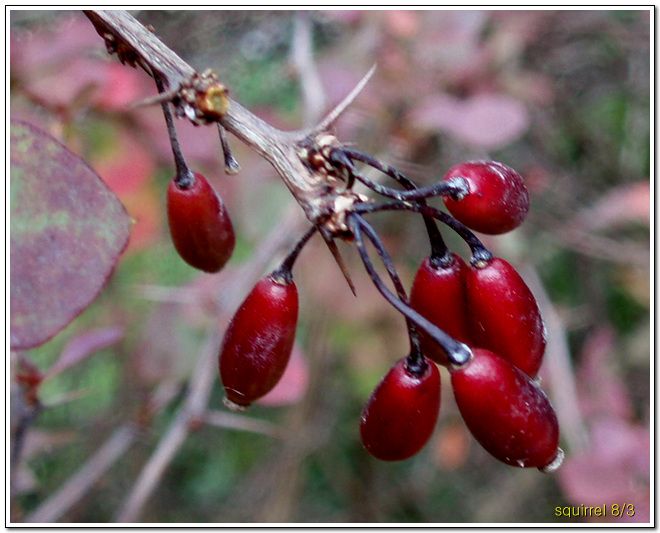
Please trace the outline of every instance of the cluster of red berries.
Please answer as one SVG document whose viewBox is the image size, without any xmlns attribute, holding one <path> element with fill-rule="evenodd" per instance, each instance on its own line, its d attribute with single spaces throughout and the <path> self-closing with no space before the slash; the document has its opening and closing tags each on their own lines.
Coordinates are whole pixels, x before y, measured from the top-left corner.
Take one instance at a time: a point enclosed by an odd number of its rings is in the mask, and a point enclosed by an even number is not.
<svg viewBox="0 0 660 533">
<path fill-rule="evenodd" d="M 562 461 L 557 420 L 551 405 L 535 379 L 545 350 L 545 330 L 535 298 L 511 264 L 492 255 L 468 228 L 495 235 L 514 229 L 525 219 L 529 206 L 528 194 L 520 174 L 497 162 L 472 162 L 454 166 L 439 185 L 419 189 L 407 177 L 362 153 L 338 147 L 327 152 L 327 165 L 351 185 L 356 179 L 396 201 L 385 205 L 361 200 L 348 212 L 342 238 L 354 238 L 369 275 L 383 295 L 406 317 L 411 345 L 410 355 L 397 362 L 376 388 L 364 410 L 361 422 L 362 443 L 373 456 L 385 460 L 403 460 L 417 453 L 430 438 L 439 415 L 441 380 L 437 364 L 448 367 L 458 408 L 474 437 L 494 456 L 509 465 L 554 470 Z M 293 346 L 298 315 L 298 294 L 291 270 L 303 246 L 320 227 L 314 226 L 303 236 L 279 267 L 258 282 L 235 314 L 226 331 L 219 358 L 220 376 L 226 393 L 225 404 L 231 409 L 243 409 L 273 389 L 285 371 Z M 218 272 L 231 256 L 236 239 L 224 203 L 204 177 L 188 168 L 178 145 L 169 108 L 163 105 L 178 172 L 168 189 L 168 217 L 172 239 L 179 254 L 190 265 L 206 272 Z M 420 265 L 409 298 L 377 234 L 362 215 L 382 210 L 409 210 L 423 214 L 432 244 L 432 254 Z M 473 254 L 469 265 L 447 249 L 433 218 L 447 224 L 467 241 Z M 387 188 L 369 181 L 358 174 L 352 161 L 366 162 L 398 180 L 408 191 Z M 379 278 L 366 252 L 363 234 L 376 246 L 398 294 L 392 294 Z M 427 205 L 424 199 L 441 194 L 452 217 Z"/>
<path fill-rule="evenodd" d="M 535 379 L 542 362 L 546 342 L 544 325 L 535 298 L 516 270 L 505 260 L 484 254 L 474 256 L 469 267 L 457 254 L 444 250 L 443 254 L 427 257 L 418 269 L 411 291 L 410 301 L 411 307 L 454 338 L 472 347 L 472 357 L 464 364 L 454 364 L 445 350 L 426 333 L 420 332 L 420 350 L 427 358 L 449 369 L 455 398 L 463 419 L 478 442 L 497 459 L 514 466 L 555 470 L 561 463 L 564 454 L 558 446 L 559 434 L 557 418 L 549 401 Z M 416 454 L 431 437 L 440 408 L 440 376 L 434 364 L 410 366 L 408 358 L 399 361 L 378 385 L 363 412 L 361 430 L 363 443 L 372 455 L 384 460 L 401 460 Z M 445 199 L 446 208 L 461 222 L 484 233 L 499 234 L 515 228 L 522 222 L 529 208 L 528 193 L 519 174 L 503 164 L 494 162 L 471 162 L 455 166 L 445 175 L 445 181 L 460 179 L 466 180 L 467 194 Z"/>
</svg>

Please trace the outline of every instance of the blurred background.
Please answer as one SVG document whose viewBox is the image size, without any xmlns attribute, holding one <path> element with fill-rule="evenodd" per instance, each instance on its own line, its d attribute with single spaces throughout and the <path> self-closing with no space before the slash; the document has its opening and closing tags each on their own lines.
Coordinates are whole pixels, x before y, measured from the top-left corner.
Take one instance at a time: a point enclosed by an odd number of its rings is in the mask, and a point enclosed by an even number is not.
<svg viewBox="0 0 660 533">
<path fill-rule="evenodd" d="M 650 107 L 649 11 L 479 11 L 330 11 L 299 14 L 288 11 L 133 11 L 140 22 L 152 24 L 160 38 L 197 69 L 214 68 L 237 101 L 280 129 L 301 128 L 305 115 L 293 35 L 309 28 L 313 42 L 313 62 L 303 74 L 317 73 L 323 90 L 314 93 L 324 111 L 340 100 L 375 62 L 379 68 L 366 89 L 337 125 L 338 138 L 393 164 L 425 185 L 439 179 L 450 166 L 468 159 L 489 158 L 505 162 L 525 176 L 533 204 L 525 225 L 510 234 L 484 240 L 490 248 L 517 267 L 537 297 L 548 328 L 549 344 L 540 377 L 558 412 L 566 461 L 555 475 L 511 468 L 490 457 L 469 435 L 456 408 L 445 369 L 441 414 L 433 439 L 417 457 L 395 465 L 374 460 L 360 447 L 359 413 L 375 385 L 408 348 L 404 321 L 379 297 L 350 247 L 343 247 L 359 293 L 354 299 L 323 243 L 314 238 L 296 268 L 301 307 L 296 350 L 284 380 L 275 391 L 245 414 L 231 416 L 223 406 L 221 382 L 214 377 L 202 414 L 182 425 L 177 422 L 199 383 L 199 358 L 218 349 L 214 342 L 255 279 L 268 271 L 303 226 L 300 210 L 271 167 L 234 139 L 230 140 L 243 169 L 237 177 L 224 175 L 216 129 L 177 123 L 187 159 L 209 177 L 226 202 L 237 232 L 237 248 L 229 266 L 218 275 L 199 274 L 177 257 L 168 235 L 163 196 L 174 169 L 160 108 L 128 109 L 130 103 L 155 93 L 150 78 L 108 56 L 102 41 L 81 12 L 11 11 L 11 114 L 50 132 L 87 161 L 119 197 L 135 221 L 130 242 L 104 292 L 81 316 L 48 343 L 22 354 L 44 371 L 64 353 L 78 350 L 80 362 L 44 383 L 38 394 L 45 408 L 27 430 L 12 503 L 12 520 L 83 522 L 139 521 L 162 522 L 544 522 L 603 520 L 556 516 L 556 506 L 632 504 L 635 515 L 606 521 L 649 521 L 650 301 Z M 396 212 L 372 218 L 408 284 L 429 247 L 419 218 Z M 450 245 L 467 258 L 467 247 L 447 233 Z"/>
</svg>

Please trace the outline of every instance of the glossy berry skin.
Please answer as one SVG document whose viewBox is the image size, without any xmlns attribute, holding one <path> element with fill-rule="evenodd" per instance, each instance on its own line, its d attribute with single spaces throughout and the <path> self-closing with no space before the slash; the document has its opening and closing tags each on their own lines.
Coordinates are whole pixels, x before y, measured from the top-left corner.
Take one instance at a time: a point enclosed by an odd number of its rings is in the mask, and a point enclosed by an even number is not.
<svg viewBox="0 0 660 533">
<path fill-rule="evenodd" d="M 273 274 L 259 281 L 241 305 L 229 325 L 225 335 L 219 358 L 220 376 L 226 392 L 226 399 L 236 406 L 246 407 L 273 389 L 283 374 L 289 360 L 294 341 L 298 314 L 298 294 L 295 282 L 283 280 Z"/>
<path fill-rule="evenodd" d="M 485 234 L 500 234 L 513 230 L 523 222 L 529 209 L 529 196 L 522 177 L 513 169 L 501 163 L 492 161 L 478 161 L 459 164 L 451 168 L 444 177 L 445 181 L 460 177 L 466 179 L 469 192 L 461 199 L 454 199 L 450 197 L 444 197 L 445 204 L 453 216 L 468 227 Z"/>
<path fill-rule="evenodd" d="M 444 265 L 429 257 L 424 260 L 417 271 L 410 294 L 410 304 L 413 309 L 454 338 L 469 345 L 469 333 L 467 318 L 466 276 L 468 267 L 460 256 L 452 253 L 449 263 Z M 424 332 L 419 330 L 422 353 L 436 362 L 443 365 L 450 364 L 443 349 Z"/>
<path fill-rule="evenodd" d="M 467 274 L 467 296 L 472 338 L 475 346 L 486 348 L 500 355 L 531 377 L 536 375 L 542 363 L 546 342 L 545 327 L 535 298 L 521 277 L 507 261 L 499 258 L 494 258 L 487 263 L 469 267 Z"/>
<path fill-rule="evenodd" d="M 169 226 L 172 240 L 179 254 L 187 263 L 196 268 L 210 273 L 219 271 L 231 257 L 235 244 L 235 236 L 231 221 L 223 202 L 203 175 L 196 173 L 190 187 L 182 187 L 174 180 L 170 183 L 167 193 L 167 206 Z"/>
<path fill-rule="evenodd" d="M 545 468 L 564 453 L 558 449 L 559 431 L 556 415 L 547 397 L 537 384 L 503 358 L 487 350 L 474 349 L 472 361 L 456 369 L 451 369 L 451 380 L 455 398 L 461 414 L 469 429 L 478 442 L 491 454 L 499 460 L 512 466 Z"/>
<path fill-rule="evenodd" d="M 440 376 L 437 368 L 432 362 L 427 362 L 421 375 L 408 371 L 405 358 L 397 362 L 384 377 L 372 394 L 362 413 L 360 431 L 363 445 L 372 456 L 385 461 L 393 461 L 406 459 L 416 454 L 426 443 L 432 435 L 439 414 L 440 402 Z"/>
</svg>

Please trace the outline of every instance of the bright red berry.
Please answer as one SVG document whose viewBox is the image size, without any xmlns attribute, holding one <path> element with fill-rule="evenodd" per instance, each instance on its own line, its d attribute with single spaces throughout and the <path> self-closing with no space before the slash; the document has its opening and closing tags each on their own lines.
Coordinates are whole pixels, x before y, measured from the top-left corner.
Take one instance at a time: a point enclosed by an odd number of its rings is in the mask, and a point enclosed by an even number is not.
<svg viewBox="0 0 660 533">
<path fill-rule="evenodd" d="M 463 418 L 474 437 L 494 457 L 510 465 L 521 467 L 536 467 L 549 471 L 558 468 L 564 453 L 558 448 L 559 432 L 556 415 L 546 395 L 534 381 L 501 357 L 487 350 L 475 349 L 471 361 L 461 367 L 451 369 L 451 380 L 457 404 Z"/>
<path fill-rule="evenodd" d="M 467 274 L 467 287 L 468 307 L 471 319 L 471 336 L 475 345 L 494 351 L 506 359 L 531 377 L 536 375 L 542 363 L 546 342 L 546 330 L 535 298 L 521 277 L 509 263 L 499 257 L 469 268 Z"/>
<path fill-rule="evenodd" d="M 223 202 L 203 175 L 194 172 L 192 180 L 187 182 L 185 187 L 173 180 L 168 187 L 167 198 L 168 221 L 173 242 L 180 256 L 191 266 L 207 272 L 218 272 L 231 257 L 235 244 L 235 237 L 231 221 Z"/>
<path fill-rule="evenodd" d="M 298 312 L 298 295 L 295 283 L 272 274 L 258 282 L 236 313 L 227 329 L 221 350 L 219 362 L 221 379 L 225 389 L 227 400 L 236 406 L 247 406 L 273 389 L 283 374 L 289 360 L 294 341 Z"/>
<path fill-rule="evenodd" d="M 360 431 L 363 444 L 370 454 L 379 459 L 388 461 L 403 460 L 415 454 L 426 444 L 433 432 L 439 412 L 440 404 L 440 377 L 438 369 L 433 363 L 425 361 L 424 368 L 417 372 L 408 368 L 406 357 L 397 362 L 384 377 L 372 394 L 362 413 Z"/>
<path fill-rule="evenodd" d="M 410 296 L 410 306 L 434 324 L 459 341 L 469 344 L 467 313 L 466 276 L 467 266 L 461 257 L 451 252 L 445 262 L 427 256 L 418 270 L 413 283 Z M 444 351 L 433 339 L 420 329 L 419 333 L 422 353 L 439 364 L 447 365 L 449 362 Z"/>
<path fill-rule="evenodd" d="M 459 164 L 451 168 L 444 177 L 445 181 L 462 178 L 466 181 L 468 192 L 460 199 L 455 199 L 448 196 L 444 198 L 445 205 L 454 217 L 467 226 L 477 231 L 488 234 L 500 234 L 513 230 L 523 222 L 529 209 L 529 196 L 522 177 L 513 169 L 501 163 L 492 161 L 477 161 Z"/>
</svg>

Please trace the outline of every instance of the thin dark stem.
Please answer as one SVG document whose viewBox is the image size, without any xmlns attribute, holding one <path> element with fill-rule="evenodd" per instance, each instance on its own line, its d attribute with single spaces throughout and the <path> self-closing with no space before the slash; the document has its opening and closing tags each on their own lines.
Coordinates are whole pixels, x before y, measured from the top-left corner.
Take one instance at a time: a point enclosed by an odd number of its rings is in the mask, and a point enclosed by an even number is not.
<svg viewBox="0 0 660 533">
<path fill-rule="evenodd" d="M 194 176 L 186 162 L 181 149 L 175 127 L 172 113 L 169 102 L 162 102 L 161 104 L 167 127 L 168 133 L 177 171 L 175 180 L 178 186 L 182 188 L 187 188 L 191 186 L 194 181 Z M 162 81 L 156 74 L 154 77 L 159 93 L 164 93 L 164 86 Z"/>
<path fill-rule="evenodd" d="M 240 165 L 234 156 L 231 149 L 225 128 L 219 123 L 217 123 L 217 127 L 222 149 L 225 168 L 225 173 L 231 175 L 237 174 L 241 169 Z"/>
<path fill-rule="evenodd" d="M 398 299 L 405 303 L 408 303 L 408 297 L 406 291 L 395 267 L 391 257 L 385 248 L 380 238 L 371 225 L 360 215 L 354 215 L 358 224 L 365 233 L 375 247 L 380 258 L 388 273 L 397 293 Z M 411 349 L 411 356 L 414 360 L 414 367 L 420 367 L 422 371 L 424 366 L 419 341 L 419 337 L 414 324 L 408 317 L 405 317 L 408 330 Z"/>
<path fill-rule="evenodd" d="M 298 241 L 282 262 L 278 268 L 271 273 L 271 277 L 281 281 L 282 282 L 287 284 L 293 282 L 292 270 L 296 260 L 304 247 L 309 240 L 318 230 L 317 226 L 312 226 Z"/>
<path fill-rule="evenodd" d="M 427 216 L 423 216 L 431 247 L 431 252 L 430 257 L 433 262 L 440 265 L 444 265 L 451 261 L 451 254 L 433 218 Z"/>
<path fill-rule="evenodd" d="M 433 207 L 417 203 L 401 202 L 396 201 L 382 204 L 360 204 L 353 209 L 353 213 L 364 214 L 385 211 L 407 211 L 416 212 L 436 219 L 453 229 L 466 243 L 470 247 L 472 254 L 472 262 L 488 262 L 493 258 L 492 254 L 478 238 L 464 225 L 451 216 Z"/>
<path fill-rule="evenodd" d="M 407 303 L 400 300 L 396 295 L 391 292 L 379 277 L 367 252 L 362 234 L 362 227 L 357 216 L 351 215 L 349 219 L 349 224 L 354 235 L 360 256 L 367 271 L 377 289 L 389 303 L 407 318 L 412 321 L 429 335 L 442 347 L 451 363 L 458 366 L 465 364 L 471 357 L 471 352 L 468 346 L 455 340 L 411 308 Z"/>
<path fill-rule="evenodd" d="M 387 175 L 409 190 L 415 190 L 418 188 L 416 183 L 397 169 L 380 161 L 372 156 L 351 148 L 343 148 L 342 151 L 351 159 L 359 161 L 366 164 Z"/>
<path fill-rule="evenodd" d="M 456 180 L 444 181 L 430 186 L 417 188 L 413 190 L 403 191 L 380 185 L 365 177 L 355 173 L 355 178 L 362 183 L 376 192 L 384 196 L 402 201 L 421 200 L 430 198 L 436 196 L 443 196 L 460 197 L 467 193 L 467 186 L 462 178 L 457 178 Z"/>
<path fill-rule="evenodd" d="M 421 200 L 435 196 L 448 195 L 454 197 L 459 197 L 468 193 L 467 183 L 461 178 L 454 180 L 444 181 L 430 186 L 422 187 L 417 186 L 413 180 L 406 176 L 397 169 L 376 159 L 369 155 L 353 149 L 346 148 L 342 149 L 349 158 L 360 161 L 382 172 L 398 182 L 405 187 L 408 191 L 402 191 L 379 185 L 364 177 L 356 176 L 356 178 L 375 191 L 385 196 L 404 201 L 411 200 Z"/>
<path fill-rule="evenodd" d="M 409 191 L 420 190 L 415 182 L 410 178 L 402 173 L 397 169 L 378 160 L 372 156 L 353 149 L 347 148 L 343 150 L 347 157 L 361 162 L 368 165 L 385 174 L 399 183 Z M 424 220 L 431 246 L 431 258 L 439 262 L 446 262 L 450 256 L 448 248 L 439 230 L 432 217 L 424 216 Z M 420 205 L 426 205 L 423 199 L 419 200 Z"/>
</svg>

